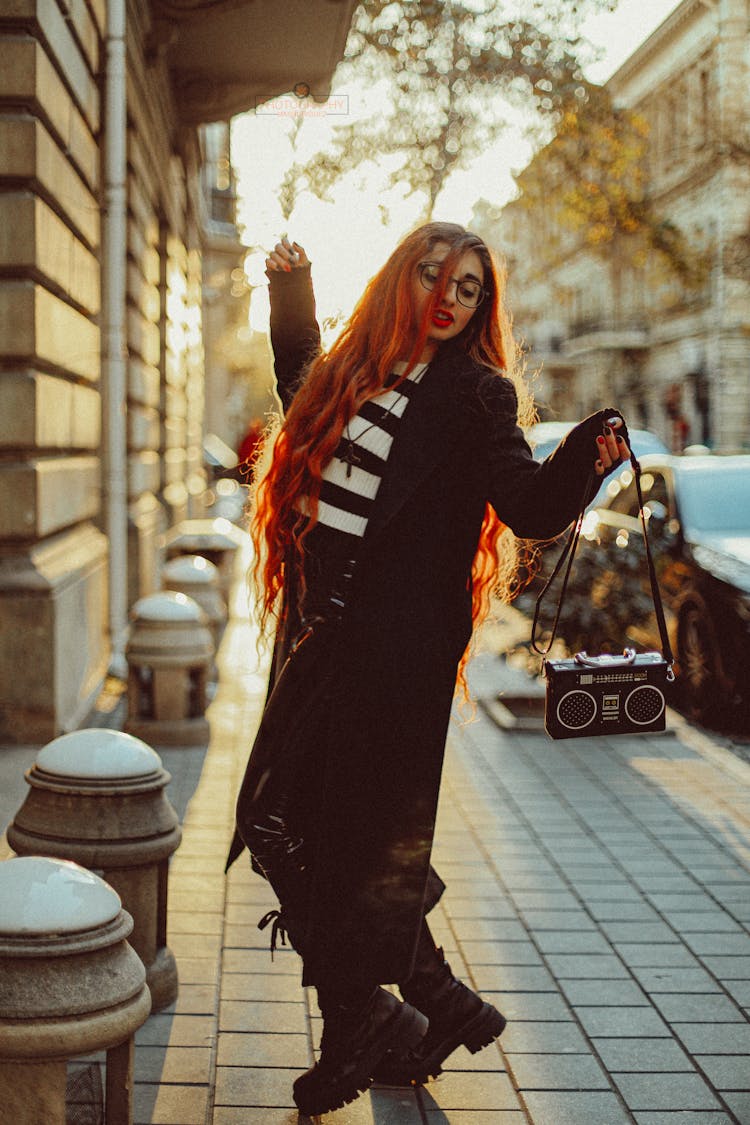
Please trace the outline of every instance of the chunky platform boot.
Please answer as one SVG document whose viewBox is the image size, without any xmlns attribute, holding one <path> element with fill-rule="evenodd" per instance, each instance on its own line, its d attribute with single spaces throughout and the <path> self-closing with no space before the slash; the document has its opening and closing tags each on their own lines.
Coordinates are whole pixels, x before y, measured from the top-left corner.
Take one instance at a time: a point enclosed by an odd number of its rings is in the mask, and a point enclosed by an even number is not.
<svg viewBox="0 0 750 1125">
<path fill-rule="evenodd" d="M 408 1003 L 404 1003 L 384 989 L 376 987 L 364 1002 L 351 1007 L 340 1006 L 323 1009 L 324 1024 L 319 1061 L 294 1082 L 294 1100 L 300 1112 L 311 1117 L 333 1111 L 353 1101 L 372 1084 L 375 1068 L 388 1051 L 406 1052 L 417 1047 L 427 1029 L 427 1020 Z"/>
<path fill-rule="evenodd" d="M 476 1053 L 501 1035 L 507 1022 L 500 1012 L 455 978 L 441 948 L 436 948 L 425 923 L 420 940 L 414 974 L 400 987 L 403 997 L 429 1019 L 429 1031 L 417 1048 L 407 1052 L 390 1051 L 377 1066 L 375 1081 L 386 1085 L 403 1086 L 421 1085 L 440 1074 L 444 1060 L 460 1046 L 464 1046 L 472 1053 Z"/>
</svg>

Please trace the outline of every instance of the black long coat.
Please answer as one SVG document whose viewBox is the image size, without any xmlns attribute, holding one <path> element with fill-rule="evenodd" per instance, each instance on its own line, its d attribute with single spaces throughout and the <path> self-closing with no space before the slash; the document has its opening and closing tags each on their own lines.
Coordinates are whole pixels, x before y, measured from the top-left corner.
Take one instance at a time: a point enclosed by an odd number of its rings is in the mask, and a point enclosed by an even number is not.
<svg viewBox="0 0 750 1125">
<path fill-rule="evenodd" d="M 517 422 L 517 400 L 512 382 L 471 360 L 455 341 L 441 346 L 400 424 L 360 551 L 356 578 L 337 645 L 336 670 L 322 709 L 306 730 L 311 750 L 296 818 L 315 855 L 315 889 L 307 936 L 304 984 L 316 983 L 329 973 L 368 973 L 381 984 L 405 979 L 410 971 L 423 911 L 434 905 L 444 886 L 429 865 L 447 727 L 459 663 L 472 629 L 470 574 L 487 500 L 519 537 L 545 539 L 563 530 L 579 511 L 595 455 L 595 439 L 608 412 L 601 412 L 577 426 L 543 464 L 535 462 Z M 309 268 L 271 275 L 271 333 L 280 398 L 287 408 L 305 365 L 320 344 Z M 297 625 L 292 612 L 277 641 L 276 668 L 285 656 Z"/>
</svg>

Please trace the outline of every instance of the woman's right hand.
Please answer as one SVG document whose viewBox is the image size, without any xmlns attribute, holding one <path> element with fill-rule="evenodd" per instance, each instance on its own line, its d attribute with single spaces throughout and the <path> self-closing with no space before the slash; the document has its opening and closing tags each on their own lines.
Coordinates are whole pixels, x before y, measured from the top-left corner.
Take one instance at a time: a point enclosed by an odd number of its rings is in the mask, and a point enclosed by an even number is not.
<svg viewBox="0 0 750 1125">
<path fill-rule="evenodd" d="M 304 249 L 297 242 L 292 242 L 284 235 L 266 259 L 266 270 L 290 272 L 294 269 L 310 265 L 309 260 Z"/>
</svg>

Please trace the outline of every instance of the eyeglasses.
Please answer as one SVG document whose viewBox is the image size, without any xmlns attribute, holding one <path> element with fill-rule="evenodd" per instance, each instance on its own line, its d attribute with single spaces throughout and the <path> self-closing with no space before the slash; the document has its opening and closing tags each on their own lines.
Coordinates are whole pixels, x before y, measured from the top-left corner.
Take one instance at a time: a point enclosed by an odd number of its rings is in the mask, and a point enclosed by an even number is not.
<svg viewBox="0 0 750 1125">
<path fill-rule="evenodd" d="M 468 278 L 459 279 L 450 277 L 448 283 L 455 282 L 456 288 L 456 299 L 463 306 L 469 308 L 477 308 L 482 302 L 486 293 L 478 281 Z M 434 289 L 440 276 L 441 268 L 441 263 L 427 261 L 418 264 L 419 275 L 422 286 L 430 292 Z"/>
</svg>

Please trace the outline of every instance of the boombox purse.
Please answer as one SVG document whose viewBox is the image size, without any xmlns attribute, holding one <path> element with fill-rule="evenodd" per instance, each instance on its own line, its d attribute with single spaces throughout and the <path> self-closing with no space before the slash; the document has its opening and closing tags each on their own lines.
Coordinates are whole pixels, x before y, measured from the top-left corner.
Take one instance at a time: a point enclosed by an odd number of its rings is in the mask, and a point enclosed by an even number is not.
<svg viewBox="0 0 750 1125">
<path fill-rule="evenodd" d="M 621 655 L 605 654 L 590 657 L 584 650 L 567 659 L 546 660 L 554 641 L 585 512 L 585 501 L 553 571 L 537 599 L 532 627 L 531 646 L 543 658 L 546 681 L 545 730 L 554 739 L 598 735 L 659 732 L 665 730 L 667 685 L 674 681 L 673 658 L 667 631 L 661 598 L 650 548 L 641 487 L 641 468 L 634 454 L 630 457 L 635 479 L 651 589 L 662 648 L 662 652 L 637 653 L 632 649 L 625 649 Z M 546 648 L 540 648 L 535 640 L 541 603 L 567 559 L 567 564 L 550 639 Z M 594 477 L 592 472 L 584 497 L 589 496 Z"/>
</svg>

